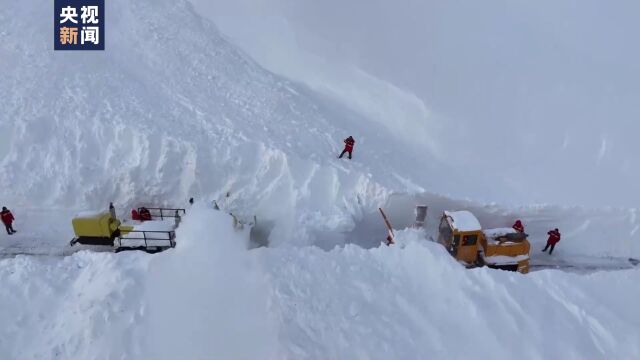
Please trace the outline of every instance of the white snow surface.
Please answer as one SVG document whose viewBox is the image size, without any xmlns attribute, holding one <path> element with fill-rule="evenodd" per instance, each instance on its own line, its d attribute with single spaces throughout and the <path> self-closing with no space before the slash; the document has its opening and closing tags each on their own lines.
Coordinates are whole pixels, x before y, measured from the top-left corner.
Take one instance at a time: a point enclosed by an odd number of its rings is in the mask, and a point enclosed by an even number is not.
<svg viewBox="0 0 640 360">
<path fill-rule="evenodd" d="M 0 322 L 0 358 L 66 359 L 203 358 L 320 359 L 330 358 L 397 359 L 464 359 L 482 354 L 495 359 L 524 358 L 635 358 L 640 352 L 640 314 L 634 310 L 639 293 L 640 272 L 635 270 L 577 275 L 556 271 L 542 271 L 524 275 L 487 269 L 468 270 L 456 263 L 440 245 L 423 240 L 420 231 L 397 231 L 398 246 L 367 249 L 353 245 L 326 251 L 313 247 L 246 250 L 249 233 L 232 230 L 230 216 L 197 204 L 178 230 L 178 247 L 155 256 L 137 252 L 118 254 L 81 252 L 62 259 L 22 256 L 0 261 Z M 459 346 L 460 337 L 466 339 L 465 346 Z"/>
<path fill-rule="evenodd" d="M 224 33 L 270 70 L 285 75 L 342 100 L 368 114 L 408 142 L 419 142 L 446 161 L 462 167 L 478 187 L 458 190 L 463 197 L 514 204 L 551 202 L 599 207 L 608 205 L 634 207 L 640 202 L 640 169 L 634 165 L 640 146 L 636 139 L 640 109 L 636 104 L 640 86 L 640 51 L 627 40 L 628 34 L 640 33 L 640 25 L 635 16 L 640 10 L 640 1 L 603 2 L 599 0 L 480 1 L 415 1 L 328 0 L 320 1 L 277 0 L 192 0 L 201 12 L 212 18 Z"/>
<path fill-rule="evenodd" d="M 483 232 L 487 238 L 495 238 L 507 235 L 508 234 L 514 234 L 518 232 L 514 229 L 512 228 L 504 228 L 484 229 Z"/>
<path fill-rule="evenodd" d="M 467 211 L 445 211 L 445 215 L 451 218 L 454 228 L 461 232 L 472 231 L 477 231 L 481 230 L 481 226 L 478 220 L 471 212 Z"/>
<path fill-rule="evenodd" d="M 515 208 L 456 199 L 470 189 L 487 188 L 480 198 L 500 190 L 500 185 L 473 178 L 463 166 L 449 167 L 445 152 L 416 144 L 425 133 L 424 125 L 411 134 L 411 121 L 401 117 L 401 130 L 357 112 L 306 87 L 264 70 L 220 35 L 215 26 L 201 17 L 183 0 L 107 1 L 107 50 L 103 52 L 52 52 L 50 7 L 33 0 L 8 2 L 0 7 L 0 198 L 16 215 L 16 235 L 0 235 L 0 353 L 1 359 L 195 359 L 456 358 L 640 358 L 640 316 L 637 311 L 639 270 L 579 273 L 546 270 L 524 275 L 484 269 L 465 270 L 440 246 L 423 239 L 435 236 L 438 220 L 445 210 L 470 210 L 485 227 L 504 227 L 521 218 L 531 236 L 533 265 L 603 264 L 640 256 L 640 220 L 635 209 L 534 205 Z M 176 233 L 177 248 L 156 255 L 83 251 L 61 258 L 72 235 L 71 217 L 81 209 L 105 209 L 112 200 L 121 214 L 141 205 L 183 207 L 191 195 L 201 202 L 189 209 Z M 376 208 L 384 206 L 396 230 L 410 225 L 415 204 L 429 204 L 426 232 L 397 230 L 398 247 L 379 246 L 386 233 Z M 550 228 L 558 227 L 564 236 L 551 257 L 539 251 Z M 357 142 L 353 161 L 336 159 L 344 137 L 354 135 Z M 247 220 L 257 215 L 258 227 L 236 233 L 227 211 Z M 204 204 L 216 199 L 224 211 L 216 212 Z M 248 251 L 254 245 L 270 245 Z"/>
<path fill-rule="evenodd" d="M 510 256 L 498 255 L 493 256 L 483 256 L 483 260 L 488 264 L 510 265 L 514 265 L 521 261 L 529 259 L 529 255 L 519 255 L 514 257 Z"/>
<path fill-rule="evenodd" d="M 175 220 L 171 219 L 172 220 L 156 220 L 140 222 L 135 221 L 130 221 L 130 224 L 134 226 L 134 230 L 139 231 L 170 231 L 174 230 L 175 224 Z"/>
</svg>

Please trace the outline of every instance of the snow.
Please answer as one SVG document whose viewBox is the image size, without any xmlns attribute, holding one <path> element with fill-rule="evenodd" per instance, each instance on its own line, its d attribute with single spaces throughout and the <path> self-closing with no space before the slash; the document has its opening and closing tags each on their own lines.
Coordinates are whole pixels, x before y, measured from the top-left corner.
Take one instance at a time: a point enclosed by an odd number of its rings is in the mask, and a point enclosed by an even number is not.
<svg viewBox="0 0 640 360">
<path fill-rule="evenodd" d="M 139 222 L 135 224 L 133 230 L 140 231 L 173 231 L 175 228 L 175 219 L 169 220 L 155 220 L 149 221 Z"/>
<path fill-rule="evenodd" d="M 455 186 L 455 196 L 509 205 L 558 203 L 600 208 L 604 206 L 636 207 L 640 200 L 640 172 L 633 155 L 640 152 L 640 144 L 635 140 L 640 114 L 635 95 L 640 91 L 640 50 L 623 39 L 629 34 L 640 33 L 640 26 L 634 15 L 640 11 L 640 2 L 626 1 L 604 8 L 599 0 L 582 0 L 578 9 L 572 1 L 507 2 L 499 0 L 477 2 L 391 1 L 350 0 L 346 6 L 343 0 L 307 1 L 271 0 L 266 7 L 263 0 L 192 0 L 199 10 L 216 22 L 222 32 L 269 70 L 292 78 L 364 112 L 408 143 L 419 142 L 425 149 L 415 155 L 415 167 L 428 163 L 431 153 L 460 167 L 471 181 L 463 188 Z M 428 190 L 442 194 L 454 193 L 446 182 L 429 184 Z"/>
<path fill-rule="evenodd" d="M 466 358 L 488 353 L 493 358 L 635 358 L 639 354 L 640 316 L 635 309 L 640 272 L 636 270 L 575 274 L 546 270 L 525 275 L 483 268 L 468 270 L 456 263 L 440 245 L 421 239 L 418 231 L 397 231 L 399 246 L 367 249 L 352 245 L 327 251 L 314 247 L 246 250 L 249 231 L 239 232 L 232 229 L 230 216 L 197 205 L 177 231 L 179 247 L 157 255 L 134 252 L 117 254 L 83 252 L 61 259 L 21 256 L 0 261 L 0 304 L 0 321 L 10 325 L 0 328 L 0 358 L 94 359 L 103 358 L 207 358 L 213 354 L 221 358 L 287 358 L 306 359 L 329 358 Z M 465 338 L 465 346 L 460 346 L 460 337 Z"/>
<path fill-rule="evenodd" d="M 505 235 L 510 234 L 515 234 L 518 232 L 512 228 L 496 228 L 494 229 L 488 229 L 482 230 L 486 238 L 489 243 L 499 244 L 504 246 L 508 246 L 517 244 L 518 242 L 506 241 Z M 502 238 L 499 241 L 498 238 Z"/>
<path fill-rule="evenodd" d="M 483 259 L 487 264 L 514 265 L 521 261 L 528 260 L 530 255 L 519 255 L 514 257 L 510 256 L 498 255 L 492 256 L 483 256 Z"/>
<path fill-rule="evenodd" d="M 78 218 L 95 218 L 95 217 L 106 213 L 106 211 L 92 211 L 88 210 L 86 211 L 82 211 L 76 214 L 75 217 Z"/>
<path fill-rule="evenodd" d="M 514 234 L 518 232 L 515 229 L 511 228 L 496 228 L 492 229 L 487 229 L 483 230 L 483 232 L 487 238 L 495 238 L 507 235 L 508 234 Z"/>
<path fill-rule="evenodd" d="M 0 6 L 0 198 L 15 213 L 17 234 L 0 239 L 0 359 L 258 358 L 262 359 L 377 358 L 640 358 L 640 316 L 635 309 L 640 271 L 626 259 L 640 256 L 640 221 L 636 209 L 547 205 L 487 204 L 473 199 L 503 199 L 524 187 L 534 200 L 542 189 L 485 171 L 491 181 L 471 171 L 485 162 L 470 158 L 464 131 L 453 131 L 464 157 L 452 155 L 437 143 L 438 116 L 421 123 L 431 111 L 406 89 L 360 73 L 356 87 L 373 83 L 370 95 L 387 100 L 362 112 L 355 110 L 373 104 L 368 97 L 345 97 L 345 102 L 261 68 L 183 0 L 107 1 L 107 51 L 63 53 L 51 51 L 50 8 L 29 0 Z M 140 205 L 188 207 L 176 234 L 176 247 L 160 254 L 96 252 L 67 247 L 73 233 L 71 218 L 81 209 L 105 209 L 112 201 L 121 215 Z M 522 218 L 530 237 L 532 272 L 527 275 L 485 269 L 468 270 L 453 260 L 443 247 L 433 242 L 442 212 L 451 210 L 460 230 L 507 226 Z M 383 206 L 396 230 L 397 246 L 379 246 L 386 233 L 377 208 Z M 558 227 L 564 236 L 552 256 L 541 252 L 548 229 Z M 430 206 L 424 230 L 401 230 L 413 222 L 416 203 Z M 357 142 L 353 161 L 336 159 L 343 137 L 354 135 Z M 257 227 L 234 230 L 229 212 L 246 221 L 257 217 Z M 603 167 L 619 149 L 609 139 L 601 161 Z M 171 221 L 136 224 L 136 229 L 172 228 Z M 191 196 L 198 201 L 190 208 L 186 203 Z M 210 209 L 214 199 L 223 211 Z M 571 134 L 567 147 L 579 136 Z"/>
<path fill-rule="evenodd" d="M 452 211 L 454 212 L 445 211 L 445 215 L 451 218 L 454 228 L 461 232 L 473 231 L 477 231 L 481 230 L 481 226 L 478 220 L 471 212 L 467 211 Z"/>
</svg>

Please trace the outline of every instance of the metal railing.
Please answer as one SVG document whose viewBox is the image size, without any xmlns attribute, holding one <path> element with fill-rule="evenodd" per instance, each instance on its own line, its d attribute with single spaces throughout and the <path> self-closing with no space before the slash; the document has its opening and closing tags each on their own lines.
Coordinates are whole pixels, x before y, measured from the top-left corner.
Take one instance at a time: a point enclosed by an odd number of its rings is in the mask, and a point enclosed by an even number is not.
<svg viewBox="0 0 640 360">
<path fill-rule="evenodd" d="M 183 208 L 159 208 L 145 207 L 145 209 L 149 210 L 150 214 L 151 214 L 151 218 L 159 218 L 163 220 L 166 218 L 176 218 L 182 216 L 186 214 L 186 210 Z M 138 213 L 141 213 L 141 209 L 144 207 L 137 208 Z"/>
<path fill-rule="evenodd" d="M 120 248 L 125 247 L 141 247 L 139 246 L 123 246 L 122 243 L 123 240 L 128 241 L 143 241 L 145 249 L 150 247 L 149 242 L 158 242 L 162 241 L 169 242 L 169 247 L 173 248 L 176 246 L 175 237 L 175 231 L 162 231 L 132 230 L 127 232 L 127 234 L 118 237 L 118 244 Z M 154 246 L 152 243 L 151 247 L 166 247 L 159 245 L 155 244 Z M 140 234 L 141 236 L 136 237 L 132 237 L 131 234 Z M 159 237 L 158 234 L 166 234 L 166 237 Z"/>
</svg>

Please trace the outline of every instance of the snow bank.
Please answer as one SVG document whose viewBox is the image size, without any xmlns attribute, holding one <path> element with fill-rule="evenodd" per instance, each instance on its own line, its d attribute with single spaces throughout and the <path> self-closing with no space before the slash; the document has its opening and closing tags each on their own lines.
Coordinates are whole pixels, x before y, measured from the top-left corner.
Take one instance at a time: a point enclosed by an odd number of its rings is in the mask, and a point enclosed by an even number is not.
<svg viewBox="0 0 640 360">
<path fill-rule="evenodd" d="M 197 359 L 211 358 L 212 354 L 220 358 L 269 358 L 276 348 L 275 335 L 277 331 L 269 307 L 269 289 L 258 259 L 248 254 L 248 231 L 237 232 L 233 229 L 231 216 L 199 205 L 194 207 L 177 232 L 178 248 L 155 256 L 139 252 L 127 252 L 118 254 L 81 252 L 62 259 L 19 256 L 14 259 L 0 260 L 0 285 L 4 290 L 0 294 L 0 357 L 10 359 L 26 358 L 43 359 L 124 359 L 143 358 L 166 359 L 184 358 Z"/>
<path fill-rule="evenodd" d="M 605 272 L 584 276 L 552 271 L 543 271 L 526 275 L 483 268 L 468 270 L 455 263 L 439 244 L 419 241 L 415 232 L 397 232 L 398 243 L 407 242 L 406 246 L 382 247 L 368 251 L 353 245 L 327 252 L 312 248 L 293 250 L 281 249 L 260 252 L 268 259 L 268 268 L 274 284 L 273 301 L 285 325 L 280 334 L 280 340 L 288 358 L 305 359 L 333 358 L 410 359 L 448 359 L 483 358 L 502 359 L 525 358 L 635 358 L 639 356 L 640 316 L 635 310 L 635 300 L 640 294 L 636 284 L 640 277 L 640 271 Z"/>
<path fill-rule="evenodd" d="M 327 358 L 430 358 L 439 359 L 489 357 L 496 359 L 523 358 L 637 358 L 640 354 L 640 315 L 635 309 L 640 271 L 603 272 L 580 276 L 556 271 L 541 271 L 526 275 L 487 269 L 466 270 L 454 261 L 441 245 L 422 240 L 420 231 L 397 231 L 398 246 L 365 249 L 352 245 L 327 251 L 314 247 L 247 250 L 249 232 L 233 230 L 231 217 L 196 203 L 177 232 L 178 248 L 153 256 L 138 252 L 114 254 L 82 252 L 63 259 L 28 257 L 0 260 L 0 324 L 0 358 L 89 359 L 262 358 L 322 359 Z"/>
<path fill-rule="evenodd" d="M 13 259 L 0 260 L 0 314 L 0 357 L 6 359 L 111 359 L 134 358 L 138 344 L 135 336 L 144 312 L 143 295 L 148 263 L 151 258 L 140 253 L 124 253 L 117 256 L 105 253 L 82 252 L 63 259 L 56 258 L 20 256 Z"/>
</svg>

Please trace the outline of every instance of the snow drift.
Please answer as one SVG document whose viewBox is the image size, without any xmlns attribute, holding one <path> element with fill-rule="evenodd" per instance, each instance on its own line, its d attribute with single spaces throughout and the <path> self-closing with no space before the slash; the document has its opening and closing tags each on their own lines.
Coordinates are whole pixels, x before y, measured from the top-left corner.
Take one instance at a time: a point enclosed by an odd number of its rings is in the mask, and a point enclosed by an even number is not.
<svg viewBox="0 0 640 360">
<path fill-rule="evenodd" d="M 633 309 L 637 290 L 626 289 L 638 280 L 639 271 L 577 275 L 551 271 L 534 272 L 528 275 L 485 269 L 466 270 L 450 258 L 443 248 L 436 244 L 420 241 L 418 234 L 409 231 L 397 234 L 401 246 L 368 250 L 353 246 L 326 252 L 307 247 L 294 254 L 291 250 L 260 251 L 268 258 L 277 298 L 275 304 L 284 317 L 281 339 L 287 349 L 290 358 L 461 359 L 483 356 L 499 359 L 528 358 L 617 358 L 636 357 L 639 351 L 637 324 L 640 318 Z"/>
<path fill-rule="evenodd" d="M 0 335 L 0 357 L 10 359 L 28 358 L 39 359 L 111 359 L 134 358 L 174 359 L 178 358 L 205 359 L 214 355 L 220 358 L 262 358 L 274 352 L 277 344 L 275 340 L 276 326 L 269 308 L 268 285 L 258 260 L 246 251 L 249 239 L 248 232 L 235 232 L 231 224 L 232 218 L 226 214 L 201 207 L 186 217 L 177 234 L 181 247 L 153 257 L 140 252 L 128 252 L 119 254 L 80 252 L 64 259 L 22 256 L 0 261 L 0 282 L 4 290 L 0 296 Z"/>
<path fill-rule="evenodd" d="M 249 234 L 232 230 L 230 216 L 199 205 L 188 214 L 177 234 L 178 248 L 156 255 L 137 253 L 110 254 L 82 252 L 60 260 L 25 256 L 0 261 L 0 285 L 4 290 L 0 295 L 0 354 L 1 358 L 88 359 L 155 358 L 160 359 L 187 358 L 361 358 L 365 359 L 410 358 L 460 359 L 485 354 L 497 359 L 523 358 L 633 358 L 639 355 L 640 317 L 634 308 L 640 271 L 627 271 L 578 275 L 545 270 L 527 275 L 484 269 L 467 270 L 455 262 L 439 245 L 422 240 L 422 234 L 412 230 L 398 232 L 398 246 L 367 249 L 352 245 L 326 252 L 314 247 L 246 250 Z"/>
</svg>

